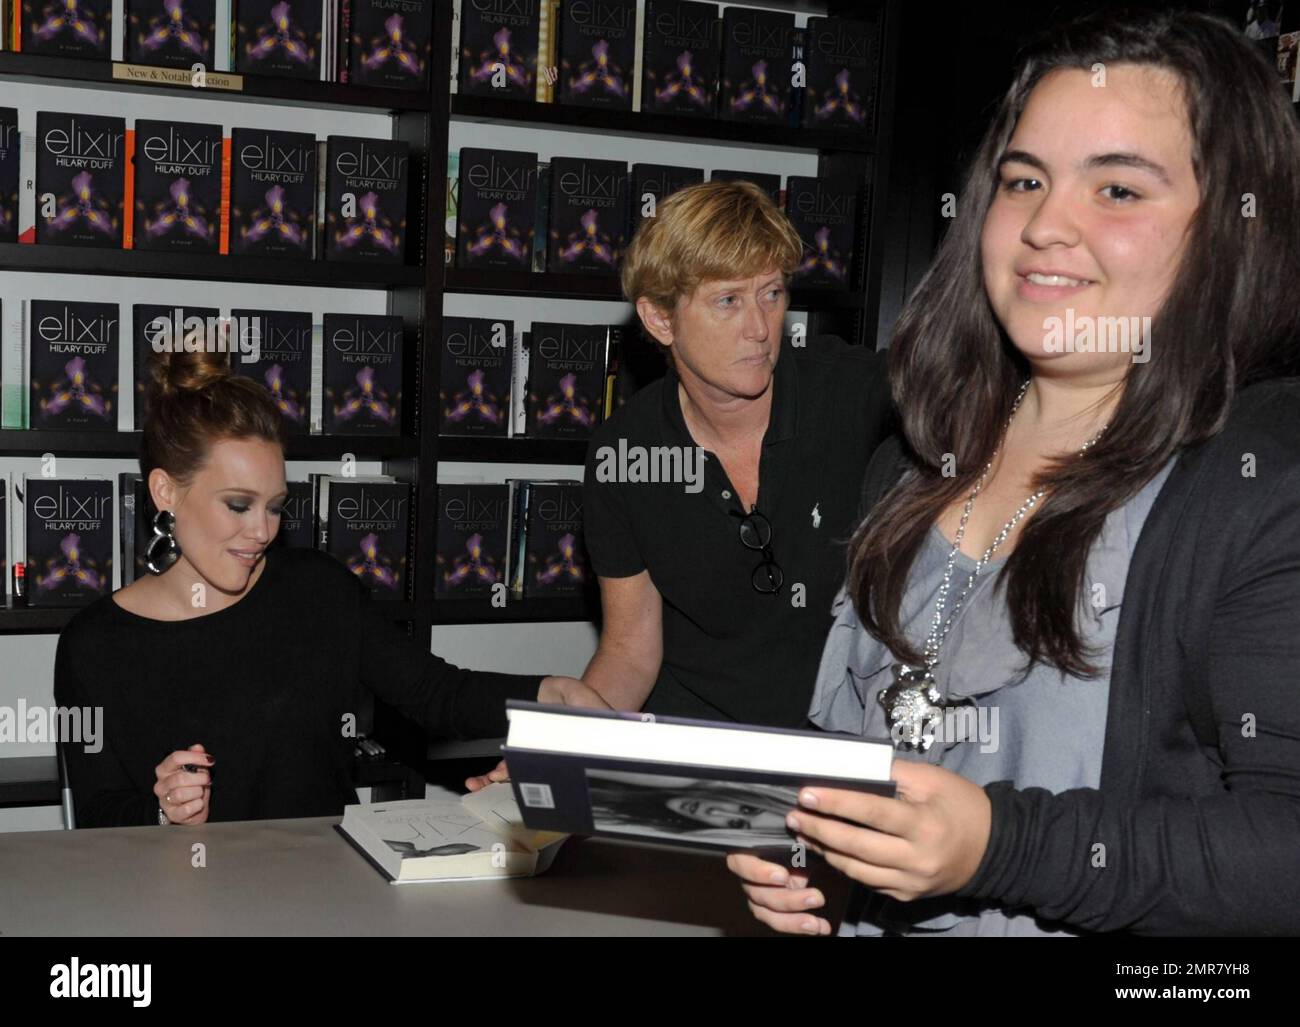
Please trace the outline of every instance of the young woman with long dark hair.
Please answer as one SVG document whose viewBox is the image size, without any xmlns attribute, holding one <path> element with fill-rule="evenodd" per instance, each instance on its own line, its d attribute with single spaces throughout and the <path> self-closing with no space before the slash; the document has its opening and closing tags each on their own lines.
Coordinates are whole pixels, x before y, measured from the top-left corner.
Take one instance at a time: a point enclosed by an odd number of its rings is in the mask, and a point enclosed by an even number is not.
<svg viewBox="0 0 1300 1027">
<path fill-rule="evenodd" d="M 863 522 L 851 542 L 848 581 L 823 657 L 810 715 L 821 727 L 893 739 L 896 799 L 825 788 L 804 789 L 788 823 L 801 839 L 861 886 L 841 921 L 840 934 L 1300 934 L 1300 447 L 1300 381 L 1294 380 L 1300 324 L 1300 130 L 1273 70 L 1236 28 L 1208 15 L 1164 11 L 1080 18 L 1030 47 L 970 168 L 953 222 L 930 269 L 899 320 L 888 359 L 903 435 L 880 446 L 866 475 Z M 780 931 L 829 933 L 821 895 L 801 872 L 733 854 L 754 914 Z M 978 730 L 947 731 L 964 709 Z"/>
</svg>

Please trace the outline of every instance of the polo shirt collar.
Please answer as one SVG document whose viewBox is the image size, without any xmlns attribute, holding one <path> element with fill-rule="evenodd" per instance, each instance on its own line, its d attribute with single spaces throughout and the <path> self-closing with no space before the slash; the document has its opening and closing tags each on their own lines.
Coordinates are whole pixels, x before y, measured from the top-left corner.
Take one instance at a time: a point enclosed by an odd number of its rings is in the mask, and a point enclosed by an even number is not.
<svg viewBox="0 0 1300 1027">
<path fill-rule="evenodd" d="M 772 386 L 773 396 L 768 428 L 764 436 L 764 445 L 795 438 L 798 432 L 798 369 L 790 346 L 784 342 L 775 368 Z M 666 422 L 686 440 L 691 438 L 681 410 L 679 392 L 680 378 L 671 362 L 665 374 L 662 398 L 663 412 Z"/>
</svg>

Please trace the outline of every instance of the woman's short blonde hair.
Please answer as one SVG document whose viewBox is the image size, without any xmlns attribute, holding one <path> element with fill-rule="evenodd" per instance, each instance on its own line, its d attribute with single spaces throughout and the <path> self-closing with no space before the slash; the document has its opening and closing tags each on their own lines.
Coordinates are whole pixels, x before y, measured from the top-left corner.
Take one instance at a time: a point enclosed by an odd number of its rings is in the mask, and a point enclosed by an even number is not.
<svg viewBox="0 0 1300 1027">
<path fill-rule="evenodd" d="M 621 284 L 625 298 L 634 304 L 642 295 L 667 312 L 675 311 L 678 299 L 691 296 L 702 282 L 749 277 L 777 267 L 788 277 L 802 260 L 802 243 L 795 229 L 763 188 L 747 181 L 714 181 L 681 188 L 658 204 L 655 216 L 645 218 L 622 259 Z"/>
</svg>

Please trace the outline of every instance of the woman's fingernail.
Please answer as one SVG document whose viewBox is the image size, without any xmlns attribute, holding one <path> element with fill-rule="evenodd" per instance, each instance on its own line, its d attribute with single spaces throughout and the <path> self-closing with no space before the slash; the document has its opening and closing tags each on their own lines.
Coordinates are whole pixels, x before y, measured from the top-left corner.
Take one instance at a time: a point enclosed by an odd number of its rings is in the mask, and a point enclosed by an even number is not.
<svg viewBox="0 0 1300 1027">
<path fill-rule="evenodd" d="M 816 808 L 818 804 L 817 796 L 811 790 L 804 790 L 799 797 L 800 804 L 809 808 Z"/>
<path fill-rule="evenodd" d="M 786 818 L 786 824 L 788 828 L 794 831 L 798 831 L 800 828 L 799 820 L 792 811 Z"/>
<path fill-rule="evenodd" d="M 818 894 L 814 892 L 807 897 L 805 901 L 805 908 L 812 908 L 821 906 L 823 903 L 822 897 Z"/>
<path fill-rule="evenodd" d="M 775 885 L 784 885 L 786 882 L 786 873 L 783 869 L 778 869 L 773 871 L 770 877 L 771 883 Z"/>
<path fill-rule="evenodd" d="M 802 929 L 806 932 L 812 934 L 820 934 L 820 927 L 818 923 L 815 919 L 809 919 L 802 924 Z"/>
</svg>

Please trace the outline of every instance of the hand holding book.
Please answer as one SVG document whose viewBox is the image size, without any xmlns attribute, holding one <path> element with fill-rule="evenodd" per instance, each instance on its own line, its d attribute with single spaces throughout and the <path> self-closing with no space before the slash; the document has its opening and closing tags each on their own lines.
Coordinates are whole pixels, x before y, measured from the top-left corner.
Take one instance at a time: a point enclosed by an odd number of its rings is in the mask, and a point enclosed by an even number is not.
<svg viewBox="0 0 1300 1027">
<path fill-rule="evenodd" d="M 834 788 L 810 787 L 799 790 L 799 807 L 788 815 L 787 824 L 800 842 L 848 878 L 902 902 L 959 891 L 973 878 L 987 847 L 991 828 L 991 805 L 983 788 L 953 772 L 928 763 L 895 759 L 892 770 L 898 797 Z M 810 912 L 826 905 L 821 891 L 808 887 L 808 877 L 751 854 L 730 853 L 726 866 L 740 878 L 754 917 L 778 931 L 802 934 L 830 934 L 830 922 Z"/>
</svg>

